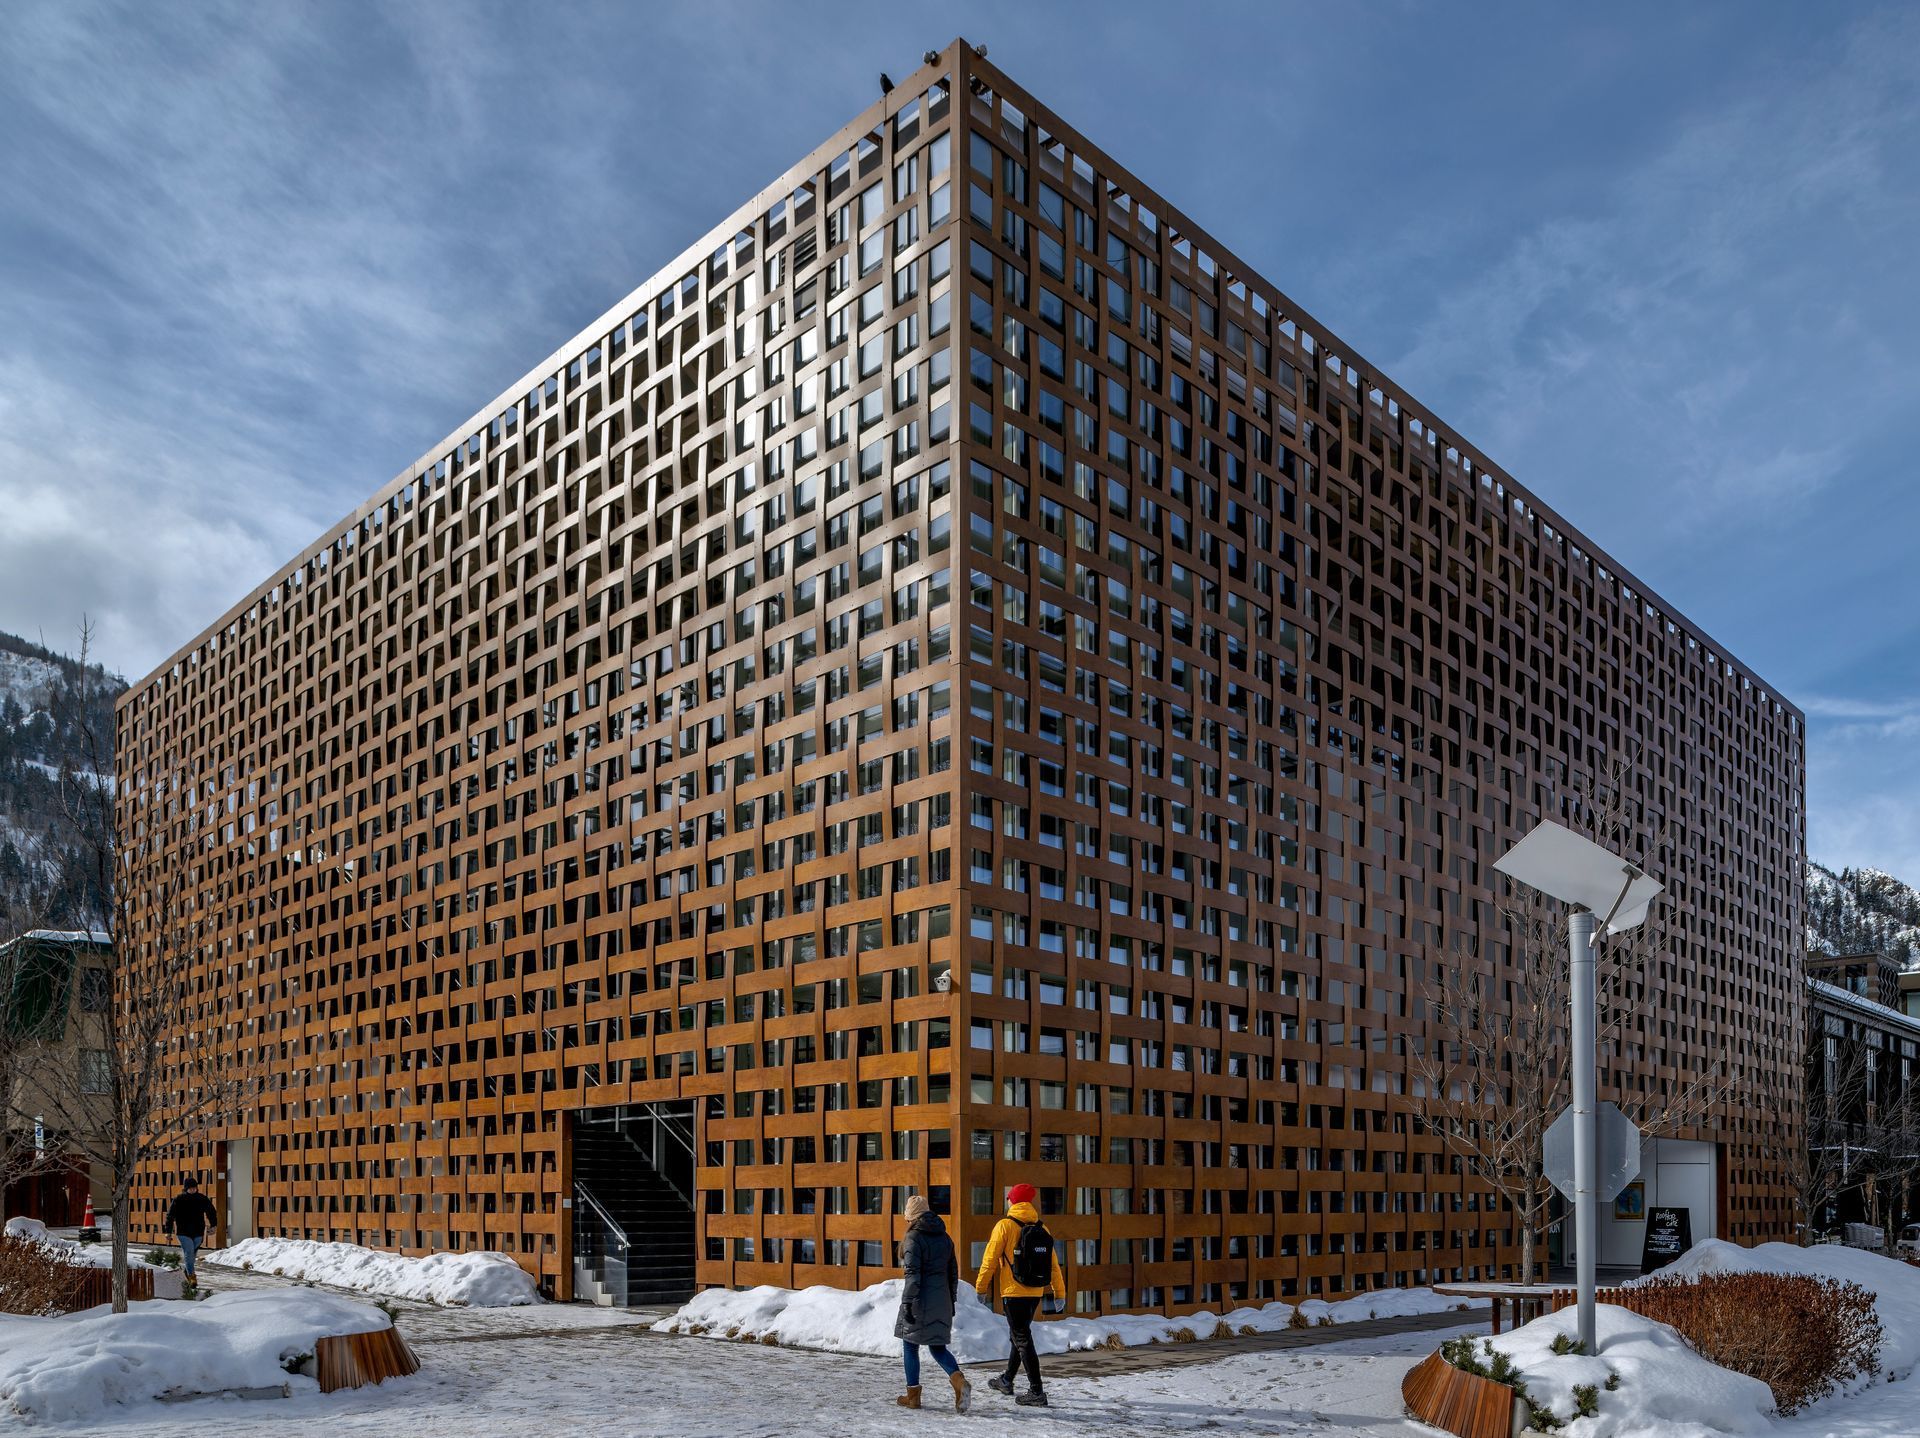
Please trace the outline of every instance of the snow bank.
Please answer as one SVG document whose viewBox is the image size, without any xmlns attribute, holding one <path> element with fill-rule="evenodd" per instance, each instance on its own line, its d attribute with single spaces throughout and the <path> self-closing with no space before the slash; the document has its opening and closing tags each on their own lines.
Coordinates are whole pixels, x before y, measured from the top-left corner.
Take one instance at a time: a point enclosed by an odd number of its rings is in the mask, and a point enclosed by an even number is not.
<svg viewBox="0 0 1920 1438">
<path fill-rule="evenodd" d="M 532 1304 L 540 1301 L 534 1278 L 508 1255 L 498 1252 L 440 1253 L 414 1258 L 346 1243 L 254 1237 L 202 1257 L 203 1264 L 253 1270 L 343 1288 L 451 1306 L 496 1307 Z"/>
<path fill-rule="evenodd" d="M 7 1220 L 4 1229 L 6 1236 L 40 1245 L 58 1261 L 84 1267 L 108 1268 L 112 1266 L 112 1246 L 110 1240 L 87 1244 L 51 1234 L 43 1222 L 29 1217 L 17 1216 Z M 129 1268 L 152 1267 L 137 1249 L 129 1248 Z"/>
<path fill-rule="evenodd" d="M 745 1341 L 772 1340 L 784 1346 L 883 1356 L 898 1355 L 899 1343 L 893 1332 L 903 1281 L 894 1278 L 858 1291 L 819 1286 L 797 1291 L 768 1285 L 737 1292 L 720 1289 L 704 1290 L 671 1316 L 653 1325 L 654 1331 Z M 1233 1334 L 1282 1330 L 1292 1325 L 1294 1304 L 1277 1303 L 1220 1314 L 1208 1311 L 1173 1318 L 1139 1315 L 1045 1320 L 1034 1325 L 1035 1344 L 1041 1353 L 1193 1341 L 1215 1337 L 1222 1324 Z M 1298 1305 L 1308 1325 L 1448 1311 L 1463 1306 L 1459 1300 L 1440 1297 L 1428 1289 L 1393 1289 L 1330 1303 L 1315 1299 Z M 951 1349 L 964 1362 L 1004 1358 L 1009 1350 L 1006 1320 L 963 1283 L 959 1291 Z"/>
<path fill-rule="evenodd" d="M 1699 1243 L 1650 1277 L 1692 1277 L 1707 1273 L 1762 1272 L 1801 1274 L 1853 1282 L 1875 1295 L 1875 1307 L 1885 1335 L 1879 1367 L 1890 1380 L 1906 1377 L 1920 1362 L 1920 1268 L 1870 1252 L 1834 1244 L 1806 1247 L 1776 1242 L 1748 1248 L 1710 1238 Z"/>
<path fill-rule="evenodd" d="M 369 1305 L 309 1290 L 222 1293 L 194 1303 L 144 1303 L 119 1316 L 102 1307 L 78 1315 L 50 1318 L 0 1316 L 0 1413 L 32 1421 L 71 1423 L 99 1418 L 117 1407 L 173 1396 L 284 1386 L 295 1392 L 318 1392 L 317 1380 L 289 1373 L 284 1363 L 312 1353 L 320 1337 L 381 1330 L 391 1325 L 386 1315 Z"/>
<path fill-rule="evenodd" d="M 1574 1339 L 1578 1332 L 1577 1312 L 1572 1306 L 1486 1341 L 1515 1361 L 1530 1401 L 1567 1424 L 1556 1432 L 1567 1438 L 1713 1438 L 1764 1433 L 1772 1427 L 1773 1397 L 1765 1382 L 1718 1367 L 1693 1351 L 1674 1329 L 1612 1305 L 1596 1305 L 1596 1354 L 1554 1354 L 1552 1346 L 1556 1338 Z M 1575 1419 L 1574 1387 L 1593 1385 L 1598 1409 L 1593 1417 Z M 1618 1387 L 1609 1392 L 1606 1385 L 1616 1374 Z"/>
</svg>

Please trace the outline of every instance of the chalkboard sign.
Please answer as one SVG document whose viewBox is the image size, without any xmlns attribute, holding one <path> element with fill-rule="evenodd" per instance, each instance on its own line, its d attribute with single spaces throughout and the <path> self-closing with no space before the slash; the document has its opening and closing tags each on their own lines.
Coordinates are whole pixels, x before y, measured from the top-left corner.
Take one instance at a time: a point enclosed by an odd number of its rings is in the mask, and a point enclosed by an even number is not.
<svg viewBox="0 0 1920 1438">
<path fill-rule="evenodd" d="M 1641 1269 L 1643 1275 L 1669 1264 L 1690 1249 L 1692 1242 L 1689 1209 L 1682 1207 L 1653 1207 L 1648 1210 Z"/>
</svg>

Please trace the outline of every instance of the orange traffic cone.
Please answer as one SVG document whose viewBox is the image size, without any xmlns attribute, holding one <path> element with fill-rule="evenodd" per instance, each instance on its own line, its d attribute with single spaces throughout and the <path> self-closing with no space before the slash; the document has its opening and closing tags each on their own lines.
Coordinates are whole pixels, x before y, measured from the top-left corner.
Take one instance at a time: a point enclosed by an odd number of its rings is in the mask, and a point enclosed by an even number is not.
<svg viewBox="0 0 1920 1438">
<path fill-rule="evenodd" d="M 90 1193 L 86 1197 L 82 1224 L 77 1236 L 83 1240 L 97 1240 L 101 1237 Z"/>
</svg>

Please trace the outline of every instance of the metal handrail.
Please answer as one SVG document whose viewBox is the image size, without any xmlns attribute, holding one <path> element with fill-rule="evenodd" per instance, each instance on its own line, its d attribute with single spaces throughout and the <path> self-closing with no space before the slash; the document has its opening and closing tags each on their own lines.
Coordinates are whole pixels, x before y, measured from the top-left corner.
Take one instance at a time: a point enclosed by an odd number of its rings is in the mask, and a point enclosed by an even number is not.
<svg viewBox="0 0 1920 1438">
<path fill-rule="evenodd" d="M 622 1117 L 605 1126 L 631 1146 L 652 1173 L 671 1188 L 690 1206 L 696 1206 L 691 1184 L 683 1185 L 667 1172 L 660 1162 L 658 1144 L 650 1139 L 643 1141 L 640 1132 L 643 1128 L 654 1133 L 664 1131 L 674 1138 L 697 1170 L 699 1163 L 692 1118 L 684 1120 L 643 1105 L 641 1114 L 629 1117 L 622 1110 Z"/>
<path fill-rule="evenodd" d="M 576 1178 L 574 1186 L 578 1196 L 583 1199 L 617 1240 L 622 1250 L 630 1249 L 631 1244 L 627 1234 L 620 1224 L 615 1220 L 587 1186 Z"/>
<path fill-rule="evenodd" d="M 677 1139 L 690 1157 L 697 1157 L 693 1133 L 693 1125 L 689 1121 L 684 1132 L 676 1119 L 668 1115 L 656 1113 L 653 1117 L 655 1122 Z"/>
<path fill-rule="evenodd" d="M 675 1120 L 666 1115 L 656 1112 L 652 1116 L 656 1127 L 665 1131 L 677 1139 L 697 1169 L 698 1159 L 689 1122 L 688 1131 L 683 1132 Z M 654 1172 L 691 1206 L 695 1206 L 690 1184 L 684 1187 L 662 1167 L 656 1166 Z"/>
</svg>

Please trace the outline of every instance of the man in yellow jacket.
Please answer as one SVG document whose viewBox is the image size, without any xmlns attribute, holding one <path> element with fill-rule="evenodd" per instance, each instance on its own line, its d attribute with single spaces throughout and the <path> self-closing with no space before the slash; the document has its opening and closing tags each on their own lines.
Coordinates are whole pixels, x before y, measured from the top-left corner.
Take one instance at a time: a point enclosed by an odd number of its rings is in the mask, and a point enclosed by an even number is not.
<svg viewBox="0 0 1920 1438">
<path fill-rule="evenodd" d="M 1011 1350 L 1004 1375 L 989 1380 L 989 1387 L 1003 1394 L 1014 1395 L 1013 1379 L 1023 1363 L 1030 1387 L 1015 1399 L 1022 1406 L 1047 1406 L 1031 1325 L 1043 1297 L 1066 1298 L 1066 1282 L 1052 1237 L 1039 1222 L 1036 1188 L 1023 1182 L 1007 1190 L 1008 1213 L 993 1228 L 975 1284 L 977 1294 L 990 1304 L 996 1293 L 1002 1300 L 1009 1327 Z"/>
</svg>

